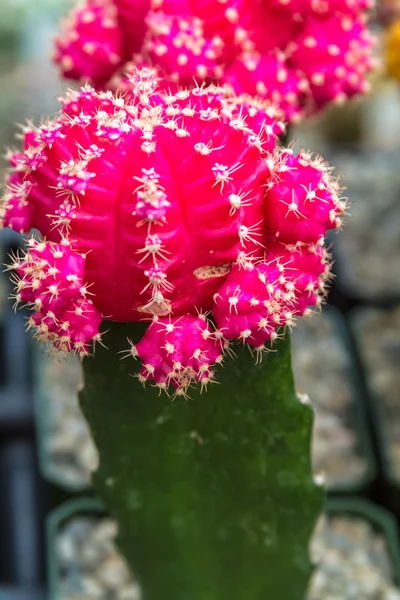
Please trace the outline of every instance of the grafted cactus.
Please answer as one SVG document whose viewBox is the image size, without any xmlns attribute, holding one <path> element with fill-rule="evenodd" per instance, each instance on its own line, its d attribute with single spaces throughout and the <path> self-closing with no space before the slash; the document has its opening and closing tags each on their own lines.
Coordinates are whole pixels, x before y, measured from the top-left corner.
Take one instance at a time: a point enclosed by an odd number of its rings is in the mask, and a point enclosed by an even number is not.
<svg viewBox="0 0 400 600">
<path fill-rule="evenodd" d="M 158 66 L 171 85 L 192 86 L 194 79 L 198 82 L 229 83 L 237 93 L 256 95 L 274 102 L 284 111 L 286 120 L 295 121 L 320 109 L 330 102 L 339 103 L 369 89 L 366 76 L 373 66 L 371 55 L 372 39 L 365 26 L 369 0 L 217 0 L 182 2 L 167 0 L 86 0 L 84 5 L 71 13 L 56 44 L 54 57 L 64 76 L 75 79 L 88 80 L 97 86 L 104 86 L 123 64 L 133 61 L 133 70 L 137 65 Z M 125 78 L 116 77 L 109 85 L 121 87 Z"/>
<path fill-rule="evenodd" d="M 40 230 L 44 239 L 29 238 L 26 253 L 11 264 L 16 281 L 15 301 L 33 309 L 29 322 L 37 337 L 62 352 L 74 351 L 84 360 L 86 388 L 80 399 L 99 450 L 101 466 L 93 478 L 98 491 L 120 523 L 120 543 L 148 598 L 211 599 L 302 598 L 309 573 L 307 541 L 321 506 L 322 492 L 314 483 L 310 469 L 311 410 L 295 396 L 290 364 L 289 331 L 297 318 L 322 302 L 330 261 L 323 242 L 326 229 L 338 227 L 346 205 L 326 163 L 306 152 L 276 147 L 275 140 L 284 128 L 277 111 L 266 102 L 235 96 L 224 88 L 211 85 L 170 93 L 152 70 L 144 68 L 131 75 L 125 97 L 85 87 L 64 97 L 60 113 L 52 120 L 24 131 L 24 149 L 9 155 L 11 164 L 4 204 L 4 224 L 18 231 Z"/>
</svg>

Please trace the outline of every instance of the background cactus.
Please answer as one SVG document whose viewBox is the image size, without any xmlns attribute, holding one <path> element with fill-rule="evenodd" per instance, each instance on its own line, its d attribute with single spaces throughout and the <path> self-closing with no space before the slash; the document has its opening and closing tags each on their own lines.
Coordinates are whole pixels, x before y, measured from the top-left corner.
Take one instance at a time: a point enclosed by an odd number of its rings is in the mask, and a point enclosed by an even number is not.
<svg viewBox="0 0 400 600">
<path fill-rule="evenodd" d="M 385 33 L 386 39 L 385 51 L 386 61 L 386 67 L 388 75 L 400 81 L 400 20 L 395 19 L 389 26 Z"/>
<path fill-rule="evenodd" d="M 292 150 L 275 147 L 275 137 L 284 130 L 279 113 L 266 102 L 233 96 L 228 90 L 214 86 L 167 92 L 151 69 L 136 70 L 125 98 L 86 86 L 62 99 L 62 110 L 53 120 L 24 130 L 24 149 L 10 154 L 11 169 L 4 204 L 4 224 L 19 231 L 39 229 L 45 240 L 29 239 L 26 253 L 13 261 L 17 303 L 26 303 L 33 310 L 29 322 L 39 339 L 53 344 L 56 351 L 74 351 L 83 359 L 99 342 L 95 357 L 85 361 L 85 386 L 81 401 L 99 451 L 101 465 L 94 483 L 120 524 L 120 542 L 148 597 L 201 598 L 301 598 L 310 572 L 307 542 L 322 503 L 321 489 L 313 483 L 310 464 L 311 411 L 296 398 L 290 364 L 289 332 L 297 316 L 306 315 L 310 306 L 320 306 L 329 272 L 329 257 L 323 245 L 326 229 L 339 227 L 346 205 L 326 163 L 303 151 L 295 157 Z M 123 360 L 140 357 L 142 366 L 134 381 L 127 376 L 134 363 Z M 191 399 L 169 403 L 162 391 Z M 152 383 L 145 392 L 139 384 Z"/>
<path fill-rule="evenodd" d="M 369 5 L 368 1 L 347 1 L 247 0 L 177 3 L 172 0 L 151 3 L 146 0 L 87 0 L 84 6 L 74 11 L 65 23 L 56 44 L 54 57 L 65 77 L 89 80 L 97 86 L 104 86 L 113 73 L 117 73 L 120 65 L 133 60 L 133 65 L 157 65 L 170 83 L 191 86 L 196 81 L 229 83 L 237 93 L 246 93 L 269 99 L 281 107 L 287 120 L 295 121 L 318 110 L 331 101 L 339 103 L 368 89 L 366 75 L 373 65 L 371 54 L 372 40 L 365 27 L 365 15 Z M 121 88 L 125 80 L 118 77 L 109 85 Z"/>
</svg>

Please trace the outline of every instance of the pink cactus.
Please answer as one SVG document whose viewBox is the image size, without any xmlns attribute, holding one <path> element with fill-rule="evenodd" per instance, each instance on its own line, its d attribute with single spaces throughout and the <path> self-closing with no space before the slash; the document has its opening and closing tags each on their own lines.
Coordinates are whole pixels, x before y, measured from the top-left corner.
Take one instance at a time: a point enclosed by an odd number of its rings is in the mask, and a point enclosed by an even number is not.
<svg viewBox="0 0 400 600">
<path fill-rule="evenodd" d="M 313 159 L 310 155 L 303 152 L 297 157 L 293 156 L 291 152 L 281 152 L 279 166 L 279 180 L 274 182 L 266 196 L 267 221 L 270 231 L 280 240 L 286 243 L 295 243 L 299 240 L 308 243 L 317 243 L 328 228 L 339 226 L 338 211 L 340 204 L 337 194 L 338 190 L 336 181 L 329 177 L 329 172 L 326 165 L 319 159 Z"/>
<path fill-rule="evenodd" d="M 63 33 L 56 41 L 54 60 L 58 62 L 63 73 L 66 77 L 74 79 L 89 79 L 97 82 L 101 85 L 105 84 L 122 62 L 124 49 L 124 42 L 117 18 L 117 10 L 111 1 L 95 0 L 87 0 L 87 4 L 73 12 L 69 19 L 62 23 Z"/>
<path fill-rule="evenodd" d="M 275 341 L 278 335 L 277 328 L 294 325 L 295 316 L 306 314 L 308 307 L 318 305 L 320 301 L 319 293 L 323 288 L 324 281 L 330 269 L 326 261 L 326 252 L 321 246 L 303 245 L 287 246 L 275 243 L 267 247 L 264 261 L 257 264 L 250 268 L 242 268 L 240 264 L 232 268 L 225 282 L 214 297 L 215 305 L 213 312 L 217 324 L 223 334 L 230 339 L 240 339 L 254 347 L 259 353 L 267 349 L 263 346 L 266 341 Z"/>
<path fill-rule="evenodd" d="M 132 61 L 137 65 L 154 65 L 161 69 L 163 76 L 172 84 L 191 86 L 196 82 L 229 83 L 237 94 L 257 95 L 276 103 L 283 110 L 287 121 L 295 121 L 320 109 L 330 102 L 341 102 L 369 89 L 366 76 L 373 66 L 371 55 L 372 39 L 365 26 L 365 16 L 370 0 L 224 0 L 193 1 L 156 0 L 86 0 L 86 5 L 73 13 L 57 43 L 55 57 L 64 76 L 75 79 L 87 79 L 96 86 L 104 86 L 110 77 L 109 86 L 113 87 L 119 79 L 114 79 L 122 63 L 127 64 Z"/>
<path fill-rule="evenodd" d="M 15 298 L 17 303 L 24 302 L 34 310 L 29 322 L 29 326 L 36 328 L 38 337 L 51 340 L 57 349 L 65 351 L 73 350 L 84 356 L 89 343 L 100 339 L 99 328 L 101 321 L 101 315 L 88 296 L 90 292 L 84 282 L 85 256 L 72 251 L 69 244 L 66 240 L 61 243 L 38 242 L 33 238 L 29 240 L 28 250 L 25 256 L 15 267 L 19 278 Z"/>
<path fill-rule="evenodd" d="M 311 306 L 318 305 L 329 268 L 322 240 L 327 228 L 338 227 L 345 205 L 327 166 L 304 152 L 294 158 L 292 151 L 273 147 L 275 139 L 284 130 L 276 112 L 265 102 L 236 97 L 223 88 L 212 86 L 166 93 L 151 70 L 145 68 L 132 74 L 129 94 L 124 98 L 86 86 L 62 99 L 62 110 L 54 120 L 25 131 L 25 148 L 9 157 L 12 165 L 4 202 L 4 225 L 20 231 L 39 230 L 46 241 L 30 241 L 26 255 L 12 266 L 18 275 L 16 301 L 26 303 L 34 310 L 30 322 L 40 338 L 51 341 L 57 349 L 77 351 L 83 357 L 90 351 L 91 341 L 100 341 L 100 320 L 128 321 L 153 320 L 144 337 L 130 352 L 143 360 L 140 380 L 153 379 L 162 390 L 170 383 L 182 394 L 193 379 L 204 385 L 213 380 L 213 364 L 220 361 L 231 339 L 240 339 L 261 351 L 266 340 L 274 340 L 282 327 L 289 326 Z M 211 325 L 210 314 L 214 317 L 216 326 Z"/>
<path fill-rule="evenodd" d="M 150 325 L 142 339 L 136 346 L 132 345 L 130 352 L 133 356 L 139 356 L 142 361 L 142 368 L 138 378 L 144 383 L 149 379 L 153 379 L 159 388 L 166 390 L 171 383 L 180 394 L 184 394 L 193 380 L 200 382 L 202 389 L 215 378 L 211 367 L 216 363 L 221 363 L 223 358 L 221 340 L 217 332 L 212 332 L 205 316 L 184 315 L 176 318 L 159 318 Z"/>
</svg>

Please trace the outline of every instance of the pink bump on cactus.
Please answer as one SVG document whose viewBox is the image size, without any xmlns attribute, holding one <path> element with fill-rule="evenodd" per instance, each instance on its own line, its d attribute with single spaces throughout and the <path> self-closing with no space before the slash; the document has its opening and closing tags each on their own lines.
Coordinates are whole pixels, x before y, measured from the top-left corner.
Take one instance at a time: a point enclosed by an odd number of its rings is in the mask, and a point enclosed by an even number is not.
<svg viewBox="0 0 400 600">
<path fill-rule="evenodd" d="M 127 353 L 142 360 L 141 381 L 154 380 L 161 390 L 171 385 L 183 395 L 193 380 L 204 386 L 214 378 L 213 364 L 220 363 L 232 340 L 240 340 L 262 353 L 266 341 L 274 341 L 283 327 L 292 326 L 297 316 L 320 303 L 329 270 L 328 257 L 323 245 L 325 230 L 338 227 L 346 206 L 325 162 L 302 151 L 296 158 L 291 150 L 275 147 L 275 140 L 284 129 L 277 112 L 266 102 L 234 97 L 229 90 L 211 85 L 171 93 L 164 90 L 152 70 L 142 68 L 130 76 L 130 91 L 123 97 L 85 87 L 62 98 L 62 110 L 52 121 L 26 129 L 24 149 L 10 156 L 11 165 L 4 205 L 4 225 L 19 231 L 40 230 L 44 241 L 30 240 L 26 254 L 12 265 L 16 272 L 16 303 L 25 303 L 33 310 L 29 323 L 41 339 L 52 342 L 57 349 L 87 355 L 93 343 L 101 340 L 101 321 L 152 321 L 143 338 Z"/>
<path fill-rule="evenodd" d="M 17 304 L 23 302 L 33 307 L 34 311 L 29 321 L 29 326 L 36 328 L 39 335 L 52 340 L 56 348 L 61 349 L 73 347 L 77 352 L 84 352 L 90 342 L 94 342 L 100 338 L 99 329 L 101 322 L 101 316 L 91 300 L 87 297 L 89 293 L 83 278 L 85 267 L 85 256 L 71 250 L 69 243 L 64 240 L 60 243 L 39 242 L 33 238 L 29 240 L 28 251 L 25 256 L 15 267 L 18 277 L 16 299 Z"/>
<path fill-rule="evenodd" d="M 67 35 L 56 40 L 54 59 L 59 61 L 64 74 L 70 78 L 83 78 L 92 80 L 104 85 L 121 64 L 124 51 L 124 42 L 117 18 L 117 8 L 110 2 L 104 2 L 96 0 L 88 0 L 86 6 L 79 8 L 63 23 L 63 27 L 68 31 Z"/>
<path fill-rule="evenodd" d="M 138 378 L 144 383 L 151 377 L 161 389 L 167 389 L 170 383 L 179 391 L 185 392 L 193 379 L 199 382 L 203 388 L 213 380 L 212 366 L 216 363 L 221 362 L 223 357 L 221 342 L 222 336 L 212 332 L 205 316 L 184 315 L 170 319 L 156 319 L 148 328 L 142 339 L 136 346 L 132 345 L 130 353 L 141 358 L 142 362 L 142 368 Z"/>
<path fill-rule="evenodd" d="M 86 0 L 83 8 L 73 11 L 56 43 L 55 59 L 65 77 L 88 81 L 100 87 L 119 71 L 120 65 L 132 61 L 136 65 L 158 66 L 170 85 L 193 86 L 193 82 L 229 83 L 237 94 L 257 95 L 279 105 L 288 121 L 296 121 L 320 109 L 330 102 L 339 102 L 368 90 L 366 76 L 373 66 L 371 52 L 373 41 L 365 26 L 369 0 L 217 0 L 182 2 L 173 0 Z M 118 76 L 110 81 L 109 86 L 113 87 L 121 83 Z"/>
</svg>

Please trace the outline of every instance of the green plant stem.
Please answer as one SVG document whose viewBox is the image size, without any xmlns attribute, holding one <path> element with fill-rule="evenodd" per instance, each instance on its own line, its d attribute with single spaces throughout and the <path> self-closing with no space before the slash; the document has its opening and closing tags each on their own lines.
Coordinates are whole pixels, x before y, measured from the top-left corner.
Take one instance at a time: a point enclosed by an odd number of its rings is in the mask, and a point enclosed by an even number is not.
<svg viewBox="0 0 400 600">
<path fill-rule="evenodd" d="M 93 478 L 96 491 L 119 524 L 118 543 L 143 590 L 144 600 L 303 600 L 311 570 L 308 554 L 308 542 L 323 502 L 323 490 L 313 482 L 310 454 L 313 415 L 310 406 L 301 404 L 295 394 L 290 358 L 290 338 L 288 334 L 258 364 L 246 347 L 237 345 L 235 359 L 228 357 L 217 373 L 217 383 L 202 394 L 194 388 L 187 400 L 180 397 L 173 401 L 150 385 L 144 389 L 136 378 L 128 377 L 140 368 L 131 358 L 122 361 L 116 352 L 127 347 L 127 336 L 137 341 L 143 333 L 144 325 L 109 323 L 108 348 L 97 348 L 95 357 L 84 361 L 85 387 L 79 398 L 99 451 L 100 465 Z"/>
</svg>

